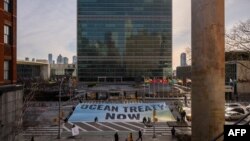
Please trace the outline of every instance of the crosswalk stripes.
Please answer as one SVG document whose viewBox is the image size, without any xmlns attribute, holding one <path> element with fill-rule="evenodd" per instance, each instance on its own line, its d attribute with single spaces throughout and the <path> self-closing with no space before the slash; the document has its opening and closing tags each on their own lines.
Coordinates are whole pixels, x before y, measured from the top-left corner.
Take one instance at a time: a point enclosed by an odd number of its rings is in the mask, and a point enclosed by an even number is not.
<svg viewBox="0 0 250 141">
<path fill-rule="evenodd" d="M 132 126 L 136 128 L 139 128 L 141 130 L 145 128 L 143 127 L 134 125 L 127 122 L 123 122 L 123 124 L 128 124 L 126 125 Z"/>
<path fill-rule="evenodd" d="M 65 122 L 62 126 L 63 129 L 69 132 L 71 132 L 71 130 L 66 127 L 65 124 Z"/>
<path fill-rule="evenodd" d="M 91 127 L 99 131 L 104 131 L 86 122 L 81 122 L 81 123 Z"/>
<path fill-rule="evenodd" d="M 171 135 L 171 127 L 157 127 L 156 125 L 155 129 L 153 128 L 155 127 L 145 128 L 144 127 L 144 132 L 143 130 L 144 135 L 153 135 L 154 133 L 154 129 L 155 131 L 155 134 L 167 135 Z"/>
<path fill-rule="evenodd" d="M 111 127 L 98 122 L 96 123 L 99 124 L 101 126 L 103 126 L 110 129 L 114 131 L 119 131 Z"/>
<path fill-rule="evenodd" d="M 26 129 L 25 130 L 22 135 L 27 136 L 42 136 L 46 135 L 50 136 L 57 135 L 58 133 L 58 127 L 56 126 L 54 127 L 29 127 Z"/>
<path fill-rule="evenodd" d="M 74 124 L 74 125 L 80 129 L 81 130 L 86 132 L 88 131 L 82 128 L 76 124 Z M 73 123 L 69 122 L 68 123 L 72 125 L 73 125 Z"/>
<path fill-rule="evenodd" d="M 134 130 L 124 126 L 122 126 L 113 122 L 110 122 L 110 124 L 112 124 L 116 126 L 119 126 L 120 127 L 128 130 L 134 132 Z"/>
<path fill-rule="evenodd" d="M 64 124 L 61 127 L 61 132 L 71 132 L 71 128 L 73 124 L 78 127 L 79 127 L 80 131 L 81 132 L 85 132 L 90 133 L 97 132 L 114 131 L 116 132 L 123 131 L 137 132 L 138 130 L 142 130 L 144 135 L 153 135 L 154 133 L 154 127 L 144 127 L 144 124 L 140 123 L 126 122 L 99 122 L 95 123 L 91 122 L 81 122 L 73 123 L 69 122 Z M 58 126 L 55 126 L 51 127 L 29 127 L 24 131 L 23 135 L 29 136 L 36 135 L 48 135 L 52 136 L 58 134 Z M 155 134 L 157 135 L 161 135 L 166 136 L 171 135 L 171 130 L 172 128 L 165 124 L 156 124 L 155 127 Z M 177 130 L 176 131 L 180 130 L 185 131 L 191 131 L 191 127 L 179 127 L 175 129 Z"/>
</svg>

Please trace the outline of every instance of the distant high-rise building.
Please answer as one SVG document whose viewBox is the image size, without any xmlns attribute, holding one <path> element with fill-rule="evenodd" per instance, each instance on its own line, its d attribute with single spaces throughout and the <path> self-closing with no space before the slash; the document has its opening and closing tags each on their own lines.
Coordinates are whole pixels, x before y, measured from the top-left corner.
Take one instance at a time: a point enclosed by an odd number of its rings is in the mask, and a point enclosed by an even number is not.
<svg viewBox="0 0 250 141">
<path fill-rule="evenodd" d="M 72 58 L 72 62 L 73 64 L 77 64 L 77 56 L 73 56 Z"/>
<path fill-rule="evenodd" d="M 52 64 L 53 62 L 52 54 L 48 54 L 48 58 L 49 64 Z"/>
<path fill-rule="evenodd" d="M 52 64 L 55 64 L 55 60 L 53 60 Z"/>
<path fill-rule="evenodd" d="M 181 61 L 180 63 L 181 65 L 182 66 L 186 66 L 187 65 L 186 58 L 186 53 L 181 53 L 181 59 L 180 57 Z"/>
<path fill-rule="evenodd" d="M 109 78 L 112 80 L 119 78 L 125 81 L 133 81 L 143 77 L 166 77 L 172 75 L 172 0 L 102 0 L 77 0 L 77 43 L 78 77 L 80 81 L 98 81 L 98 78 L 103 77 Z"/>
<path fill-rule="evenodd" d="M 57 58 L 57 64 L 63 64 L 63 58 L 61 54 L 59 54 L 59 56 Z"/>
<path fill-rule="evenodd" d="M 68 58 L 67 57 L 63 57 L 63 64 L 68 64 Z"/>
</svg>

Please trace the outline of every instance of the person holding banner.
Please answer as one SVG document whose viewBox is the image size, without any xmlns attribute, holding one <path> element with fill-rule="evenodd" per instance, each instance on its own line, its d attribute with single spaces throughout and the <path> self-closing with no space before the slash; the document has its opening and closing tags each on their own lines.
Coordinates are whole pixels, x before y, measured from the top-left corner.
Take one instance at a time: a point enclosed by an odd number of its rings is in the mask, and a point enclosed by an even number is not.
<svg viewBox="0 0 250 141">
<path fill-rule="evenodd" d="M 72 131 L 72 137 L 74 137 L 78 135 L 79 135 L 79 128 L 73 124 L 71 131 Z"/>
</svg>

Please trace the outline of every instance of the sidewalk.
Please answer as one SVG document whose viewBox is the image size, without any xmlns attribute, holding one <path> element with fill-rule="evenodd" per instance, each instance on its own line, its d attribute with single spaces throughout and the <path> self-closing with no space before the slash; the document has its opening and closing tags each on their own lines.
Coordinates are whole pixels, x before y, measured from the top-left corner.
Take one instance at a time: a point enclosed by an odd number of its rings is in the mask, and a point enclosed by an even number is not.
<svg viewBox="0 0 250 141">
<path fill-rule="evenodd" d="M 87 135 L 83 136 L 78 136 L 74 138 L 73 138 L 62 136 L 61 139 L 57 139 L 57 137 L 53 136 L 44 136 L 34 137 L 34 140 L 37 141 L 113 141 L 114 139 L 113 135 Z M 178 140 L 170 136 L 157 136 L 157 138 L 155 139 L 152 138 L 152 136 L 143 136 L 143 141 L 176 141 Z M 124 140 L 128 137 L 125 135 L 120 135 L 118 132 L 119 136 L 119 141 L 126 141 Z M 136 137 L 133 133 L 133 140 L 136 141 L 137 137 L 137 134 Z M 27 140 L 18 140 L 21 141 L 30 141 L 30 139 L 25 139 Z"/>
</svg>

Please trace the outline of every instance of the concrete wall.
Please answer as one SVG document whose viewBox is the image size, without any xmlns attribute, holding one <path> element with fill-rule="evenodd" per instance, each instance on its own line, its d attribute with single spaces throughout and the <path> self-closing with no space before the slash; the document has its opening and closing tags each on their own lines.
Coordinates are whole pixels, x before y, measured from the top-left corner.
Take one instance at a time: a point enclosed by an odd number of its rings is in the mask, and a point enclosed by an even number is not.
<svg viewBox="0 0 250 141">
<path fill-rule="evenodd" d="M 50 76 L 50 65 L 48 64 L 46 65 L 41 65 L 40 68 L 41 72 L 40 75 L 43 80 L 49 80 Z"/>
<path fill-rule="evenodd" d="M 74 69 L 72 76 L 76 77 L 74 76 L 76 76 L 76 71 L 77 65 L 75 64 L 50 64 L 50 76 L 53 77 L 53 75 L 59 76 L 64 75 L 65 75 L 65 70 L 68 69 Z"/>
<path fill-rule="evenodd" d="M 34 62 L 28 61 L 17 61 L 17 73 L 18 79 L 23 79 L 40 77 L 40 79 L 44 80 L 48 80 L 50 77 L 50 65 L 45 63 Z M 39 68 L 39 70 L 36 69 Z"/>
<path fill-rule="evenodd" d="M 21 116 L 23 105 L 23 91 L 22 86 L 10 85 L 0 86 L 0 140 L 3 141 L 13 141 L 15 136 L 16 129 L 19 129 L 22 124 L 22 120 Z"/>
<path fill-rule="evenodd" d="M 250 61 L 238 61 L 237 66 L 237 90 L 240 96 L 241 95 L 245 95 L 247 94 L 250 98 L 250 68 L 249 70 L 250 66 Z"/>
</svg>

